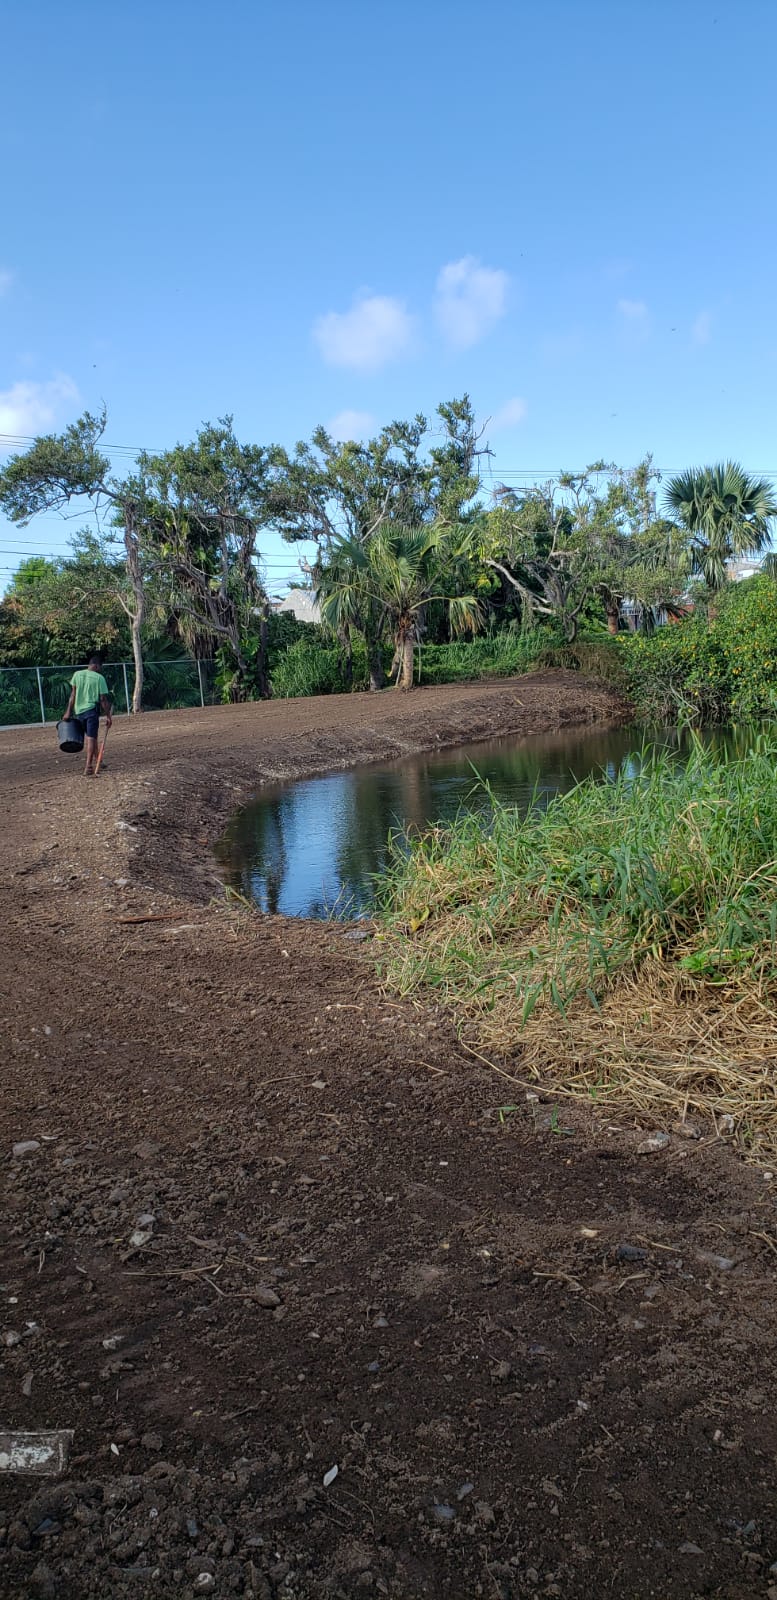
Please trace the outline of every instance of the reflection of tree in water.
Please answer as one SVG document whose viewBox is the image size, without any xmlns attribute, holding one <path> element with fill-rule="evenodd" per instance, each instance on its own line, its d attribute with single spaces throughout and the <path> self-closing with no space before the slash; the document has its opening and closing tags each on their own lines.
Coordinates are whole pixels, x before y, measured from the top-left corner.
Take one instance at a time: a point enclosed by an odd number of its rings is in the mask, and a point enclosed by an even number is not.
<svg viewBox="0 0 777 1600">
<path fill-rule="evenodd" d="M 283 795 L 267 798 L 244 809 L 234 820 L 220 848 L 220 857 L 229 863 L 227 878 L 228 884 L 256 902 L 267 912 L 276 913 L 280 907 L 283 884 L 288 867 L 284 822 L 287 806 Z"/>
</svg>

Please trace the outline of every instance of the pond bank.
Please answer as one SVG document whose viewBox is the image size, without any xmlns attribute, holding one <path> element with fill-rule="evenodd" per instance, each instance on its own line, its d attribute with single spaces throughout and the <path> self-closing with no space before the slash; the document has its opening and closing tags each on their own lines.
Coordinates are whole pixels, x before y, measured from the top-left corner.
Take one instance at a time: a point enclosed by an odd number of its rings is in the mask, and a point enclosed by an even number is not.
<svg viewBox="0 0 777 1600">
<path fill-rule="evenodd" d="M 105 779 L 85 782 L 74 759 L 55 756 L 51 731 L 3 735 L 2 995 L 3 1049 L 0 1137 L 7 1178 L 0 1232 L 2 1326 L 22 1333 L 4 1352 L 0 1405 L 6 1427 L 75 1430 L 66 1493 L 0 1472 L 0 1596 L 53 1593 L 61 1600 L 133 1594 L 148 1560 L 156 1596 L 179 1600 L 209 1571 L 217 1592 L 316 1600 L 370 1590 L 394 1597 L 561 1594 L 572 1600 L 610 1589 L 634 1600 L 649 1587 L 669 1599 L 713 1587 L 732 1596 L 752 1592 L 745 1525 L 755 1522 L 763 1555 L 777 1560 L 771 1462 L 777 1442 L 766 1402 L 777 1377 L 771 1190 L 722 1146 L 676 1140 L 649 1157 L 636 1153 L 645 1130 L 623 1115 L 606 1124 L 587 1111 L 563 1112 L 564 1137 L 556 1136 L 552 1114 L 465 1054 L 443 1013 L 385 1001 L 368 955 L 340 929 L 229 911 L 208 852 L 227 815 L 267 778 L 290 777 L 424 748 L 617 716 L 614 696 L 567 673 L 503 684 L 423 691 L 406 699 L 298 702 L 150 716 L 112 730 Z M 38 1145 L 14 1159 L 13 1144 Z"/>
</svg>

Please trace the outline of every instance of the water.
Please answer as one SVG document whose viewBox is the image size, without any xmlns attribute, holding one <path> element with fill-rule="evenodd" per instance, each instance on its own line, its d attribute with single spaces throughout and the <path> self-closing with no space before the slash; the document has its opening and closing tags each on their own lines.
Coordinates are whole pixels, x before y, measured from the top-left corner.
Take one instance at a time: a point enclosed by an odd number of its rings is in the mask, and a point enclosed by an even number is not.
<svg viewBox="0 0 777 1600">
<path fill-rule="evenodd" d="M 260 797 L 233 818 L 217 850 L 225 881 L 266 911 L 317 919 L 335 916 L 354 918 L 370 913 L 373 877 L 386 865 L 388 833 L 399 830 L 420 830 L 433 823 L 453 819 L 463 806 L 469 809 L 488 806 L 476 775 L 487 781 L 498 800 L 526 809 L 535 791 L 545 801 L 592 773 L 613 779 L 623 766 L 634 766 L 646 742 L 675 750 L 681 759 L 688 740 L 676 730 L 628 728 L 573 729 L 529 738 L 482 742 L 456 750 L 410 757 L 385 765 L 374 765 L 264 789 Z"/>
</svg>

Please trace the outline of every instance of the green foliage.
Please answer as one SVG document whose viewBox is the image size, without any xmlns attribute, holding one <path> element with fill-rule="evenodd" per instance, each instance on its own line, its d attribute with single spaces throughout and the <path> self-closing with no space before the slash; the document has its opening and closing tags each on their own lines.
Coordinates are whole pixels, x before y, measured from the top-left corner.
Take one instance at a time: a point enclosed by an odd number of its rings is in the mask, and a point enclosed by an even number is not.
<svg viewBox="0 0 777 1600">
<path fill-rule="evenodd" d="M 84 661 L 92 649 L 98 648 L 120 658 L 128 654 L 130 634 L 127 613 L 122 601 L 127 588 L 123 563 L 114 559 L 91 533 L 82 533 L 73 540 L 71 556 L 54 561 L 37 558 L 22 562 L 0 607 L 0 665 L 26 665 Z"/>
<path fill-rule="evenodd" d="M 624 662 L 628 691 L 639 717 L 646 722 L 680 722 L 700 724 L 755 718 L 777 712 L 777 579 L 762 575 L 730 586 L 720 599 L 718 614 L 712 622 L 696 616 L 660 629 L 651 636 L 621 636 L 617 644 Z"/>
<path fill-rule="evenodd" d="M 747 474 L 738 463 L 728 462 L 714 466 L 689 470 L 669 480 L 666 490 L 667 506 L 689 533 L 693 570 L 702 576 L 709 590 L 715 592 L 725 587 L 727 565 L 733 557 L 761 551 L 769 541 L 770 522 L 777 514 L 777 498 L 770 482 Z"/>
<path fill-rule="evenodd" d="M 474 681 L 487 678 L 519 675 L 528 671 L 539 662 L 544 652 L 550 649 L 553 638 L 552 630 L 539 628 L 525 633 L 507 631 L 469 641 L 459 641 L 438 645 L 423 645 L 420 652 L 420 682 L 430 684 Z"/>
<path fill-rule="evenodd" d="M 310 638 L 301 638 L 277 658 L 272 677 L 272 688 L 274 696 L 282 698 L 342 693 L 347 692 L 350 686 L 347 681 L 345 655 L 339 647 L 325 647 Z M 353 689 L 362 690 L 369 688 L 369 669 L 366 645 L 357 638 L 353 643 Z"/>
<path fill-rule="evenodd" d="M 622 978 L 632 979 L 648 959 L 660 963 L 663 974 L 685 981 L 773 983 L 777 977 L 777 733 L 759 736 L 743 753 L 714 751 L 695 740 L 686 765 L 664 752 L 645 752 L 636 770 L 623 770 L 614 781 L 587 780 L 543 807 L 538 799 L 527 816 L 495 802 L 486 826 L 482 814 L 465 813 L 451 826 L 434 828 L 419 840 L 400 841 L 384 890 L 382 915 L 391 981 L 405 993 L 430 985 L 471 1017 L 503 1008 L 509 1027 L 518 1031 L 539 1008 L 564 1012 L 577 997 L 595 1007 Z"/>
</svg>

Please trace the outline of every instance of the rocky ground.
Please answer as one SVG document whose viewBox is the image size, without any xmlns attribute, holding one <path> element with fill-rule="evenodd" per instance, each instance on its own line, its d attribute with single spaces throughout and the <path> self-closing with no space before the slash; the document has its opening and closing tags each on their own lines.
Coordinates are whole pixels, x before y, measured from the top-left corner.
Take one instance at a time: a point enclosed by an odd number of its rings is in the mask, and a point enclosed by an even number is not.
<svg viewBox="0 0 777 1600">
<path fill-rule="evenodd" d="M 777 1596 L 775 1357 L 777 1239 L 771 1175 L 743 1165 L 712 1129 L 673 1131 L 663 1148 L 641 1151 L 651 1126 L 540 1102 L 459 1046 L 444 1015 L 396 1003 L 379 990 L 370 944 L 340 927 L 264 918 L 224 904 L 209 850 L 227 814 L 264 781 L 506 732 L 529 733 L 619 714 L 610 692 L 566 674 L 549 674 L 517 683 L 153 715 L 114 724 L 102 777 L 84 781 L 76 758 L 58 756 L 51 729 L 2 733 L 2 1160 L 5 1186 L 0 1228 L 0 1596 L 79 1600 L 131 1596 L 392 1597 L 623 1597 Z M 69 1463 L 56 1479 L 3 1472 L 3 1430 L 72 1429 Z"/>
</svg>

